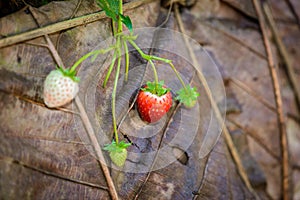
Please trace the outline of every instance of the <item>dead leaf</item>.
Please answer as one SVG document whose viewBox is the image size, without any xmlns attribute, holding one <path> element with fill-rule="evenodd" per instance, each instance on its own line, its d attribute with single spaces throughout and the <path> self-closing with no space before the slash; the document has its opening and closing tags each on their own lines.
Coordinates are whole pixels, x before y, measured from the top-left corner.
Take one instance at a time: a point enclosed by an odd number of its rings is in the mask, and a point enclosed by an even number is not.
<svg viewBox="0 0 300 200">
<path fill-rule="evenodd" d="M 109 195 L 105 179 L 98 165 L 81 121 L 77 115 L 59 110 L 50 110 L 43 106 L 42 87 L 43 81 L 47 73 L 55 68 L 55 63 L 48 49 L 35 44 L 46 44 L 43 37 L 17 44 L 0 49 L 0 125 L 1 129 L 0 142 L 0 195 L 5 199 L 33 198 L 42 199 L 108 199 Z M 254 199 L 253 194 L 245 187 L 222 137 L 209 155 L 199 159 L 199 152 L 202 146 L 207 154 L 213 147 L 219 132 L 206 144 L 204 139 L 210 127 L 209 120 L 211 108 L 191 63 L 167 51 L 153 50 L 152 54 L 171 58 L 185 80 L 200 89 L 199 108 L 190 113 L 175 102 L 173 108 L 163 122 L 150 126 L 139 120 L 138 115 L 132 105 L 137 89 L 148 79 L 153 79 L 151 70 L 135 51 L 131 51 L 130 81 L 124 82 L 122 73 L 118 89 L 117 108 L 119 128 L 125 140 L 133 142 L 124 172 L 111 168 L 111 174 L 121 199 Z M 280 199 L 280 154 L 276 112 L 230 80 L 239 80 L 270 105 L 275 107 L 273 91 L 260 32 L 251 1 L 215 1 L 198 1 L 194 7 L 181 9 L 181 16 L 189 36 L 202 45 L 216 64 L 226 83 L 226 90 L 230 92 L 231 108 L 238 112 L 228 112 L 226 124 L 231 132 L 251 181 L 256 191 L 262 199 Z M 79 67 L 79 74 L 82 79 L 80 96 L 97 133 L 106 132 L 105 137 L 99 134 L 98 138 L 102 145 L 108 143 L 112 138 L 111 106 L 110 102 L 113 80 L 109 80 L 107 88 L 102 88 L 103 79 L 110 63 L 110 54 L 98 57 L 94 62 L 87 60 Z M 110 20 L 105 19 L 92 23 L 86 24 L 62 32 L 58 43 L 59 32 L 50 36 L 66 66 L 72 66 L 76 60 L 89 51 L 109 45 L 106 39 L 111 37 Z M 295 166 L 293 170 L 294 181 L 299 179 L 299 122 L 296 120 L 299 116 L 292 90 L 283 69 L 280 73 L 285 112 L 295 116 L 288 118 L 287 123 L 292 161 Z M 295 66 L 295 71 L 299 76 L 298 47 L 299 30 L 293 16 L 284 2 L 270 1 L 281 33 Z M 161 24 L 167 17 L 168 11 L 160 6 L 159 1 L 143 5 L 128 12 L 136 28 L 162 25 L 167 28 L 179 30 L 172 12 L 166 24 Z M 65 20 L 71 16 L 77 1 L 59 1 L 33 10 L 41 26 Z M 0 31 L 2 36 L 24 32 L 38 27 L 32 16 L 22 11 L 13 14 L 0 19 Z M 170 47 L 188 57 L 184 43 L 166 42 L 163 32 L 147 42 L 163 47 Z M 157 63 L 160 76 L 175 89 L 179 86 L 171 72 L 163 63 Z M 76 15 L 80 16 L 99 10 L 94 1 L 83 1 Z M 202 53 L 203 49 L 194 49 L 208 79 L 210 62 Z M 225 99 L 222 95 L 222 88 L 215 87 L 214 97 L 225 113 Z M 179 143 L 171 143 L 179 130 L 181 141 L 191 142 L 186 149 Z M 125 170 L 133 166 L 144 170 L 140 173 L 131 173 Z M 187 136 L 190 127 L 196 129 L 192 143 Z M 294 198 L 299 197 L 299 184 L 295 181 Z M 156 134 L 149 136 L 149 128 L 157 129 Z M 168 166 L 159 166 L 161 160 L 170 162 Z M 143 153 L 155 152 L 160 151 L 144 158 Z M 66 108 L 70 110 L 76 109 L 70 104 Z M 199 120 L 200 126 L 195 126 L 195 119 Z M 137 134 L 144 134 L 144 139 Z M 210 86 L 215 82 L 211 79 Z M 278 55 L 277 62 L 281 62 Z M 294 7 L 299 5 L 293 2 Z M 149 49 L 143 49 L 149 53 Z"/>
</svg>

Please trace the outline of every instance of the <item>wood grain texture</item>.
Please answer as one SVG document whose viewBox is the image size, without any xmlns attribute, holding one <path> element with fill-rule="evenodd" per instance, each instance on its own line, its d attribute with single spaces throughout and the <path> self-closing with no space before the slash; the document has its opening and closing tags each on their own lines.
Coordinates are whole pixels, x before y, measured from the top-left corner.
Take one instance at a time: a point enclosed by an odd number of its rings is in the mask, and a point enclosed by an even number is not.
<svg viewBox="0 0 300 200">
<path fill-rule="evenodd" d="M 91 152 L 85 137 L 85 131 L 77 115 L 61 110 L 50 110 L 43 105 L 42 86 L 46 75 L 56 66 L 47 48 L 31 44 L 45 44 L 44 38 L 40 37 L 25 43 L 19 43 L 0 49 L 0 199 L 18 199 L 22 198 L 35 199 L 109 199 L 106 182 L 96 159 Z M 274 111 L 275 101 L 261 34 L 252 6 L 242 1 L 221 1 L 215 0 L 198 3 L 192 8 L 181 8 L 181 16 L 188 35 L 204 46 L 217 65 L 223 78 L 227 92 L 231 93 L 226 99 L 233 104 L 226 109 L 223 104 L 218 105 L 228 114 L 226 124 L 232 135 L 251 182 L 262 199 L 279 198 L 280 192 L 280 161 L 279 140 L 276 115 Z M 147 173 L 130 173 L 111 169 L 111 174 L 121 199 L 255 199 L 243 184 L 222 136 L 213 150 L 207 157 L 200 159 L 198 150 L 203 141 L 203 134 L 207 130 L 207 126 L 199 126 L 197 135 L 187 150 L 177 149 L 169 157 L 182 157 L 164 168 Z M 119 83 L 117 105 L 119 127 L 125 138 L 135 143 L 129 150 L 136 153 L 149 152 L 168 145 L 179 128 L 181 107 L 174 106 L 159 134 L 148 138 L 138 138 L 128 134 L 127 130 L 132 130 L 128 119 L 138 119 L 138 115 L 130 107 L 136 90 L 142 83 L 151 77 L 151 70 L 143 68 L 145 64 L 134 50 L 131 54 L 131 83 Z M 112 132 L 110 106 L 110 93 L 112 89 L 112 81 L 108 81 L 108 87 L 104 90 L 101 85 L 109 64 L 110 54 L 98 58 L 94 63 L 87 61 L 79 68 L 79 76 L 84 77 L 80 86 L 80 96 L 94 123 L 100 124 L 109 139 L 112 139 Z M 55 44 L 59 34 L 55 32 L 50 36 L 66 66 L 72 66 L 75 60 L 95 48 L 111 35 L 110 23 L 107 18 L 62 32 L 60 42 Z M 293 164 L 293 180 L 299 180 L 299 123 L 296 119 L 300 116 L 286 74 L 281 66 L 279 76 L 282 89 L 284 113 L 288 116 L 287 121 L 287 130 Z M 282 2 L 270 1 L 278 28 L 292 60 L 296 76 L 299 80 L 299 44 L 299 30 L 290 11 Z M 155 1 L 139 7 L 127 13 L 132 19 L 134 27 L 159 26 L 167 18 L 168 10 L 160 7 L 159 2 Z M 38 20 L 45 25 L 65 20 L 71 15 L 77 1 L 68 1 L 49 4 L 35 10 L 40 14 Z M 38 27 L 31 16 L 21 11 L 0 19 L 0 32 L 6 35 L 30 30 Z M 192 67 L 186 62 L 169 52 L 161 51 L 151 51 L 160 56 L 170 57 L 186 80 L 199 88 L 201 95 L 199 100 L 200 110 L 209 104 Z M 92 13 L 98 9 L 92 0 L 83 2 L 76 16 Z M 178 30 L 178 26 L 172 13 L 163 27 Z M 161 65 L 159 71 L 160 76 L 171 82 L 175 77 L 167 76 L 170 72 Z M 143 159 L 139 155 L 127 161 L 127 165 Z M 295 183 L 295 200 L 300 196 L 299 184 Z M 236 80 L 248 87 L 244 89 L 230 80 Z M 280 56 L 275 56 L 275 61 L 281 65 Z M 90 104 L 91 97 L 97 100 L 94 106 Z M 73 104 L 66 106 L 66 110 L 73 110 Z M 160 40 L 160 45 L 171 45 Z M 157 39 L 164 39 L 163 34 Z M 276 51 L 276 44 L 271 47 Z M 206 122 L 204 117 L 199 121 Z M 217 102 L 225 102 L 221 98 Z M 140 124 L 135 124 L 137 130 Z"/>
</svg>

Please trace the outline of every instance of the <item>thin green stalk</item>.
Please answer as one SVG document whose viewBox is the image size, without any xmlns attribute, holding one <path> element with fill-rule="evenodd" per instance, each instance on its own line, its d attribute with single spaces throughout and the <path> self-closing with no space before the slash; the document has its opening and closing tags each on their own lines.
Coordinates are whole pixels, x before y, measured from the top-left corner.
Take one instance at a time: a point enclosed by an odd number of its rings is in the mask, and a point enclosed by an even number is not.
<svg viewBox="0 0 300 200">
<path fill-rule="evenodd" d="M 122 14 L 123 14 L 123 1 L 121 0 L 119 0 L 119 13 Z"/>
<path fill-rule="evenodd" d="M 115 64 L 116 59 L 117 55 L 117 51 L 115 51 L 112 59 L 112 63 L 111 63 L 108 71 L 106 75 L 105 79 L 103 83 L 103 87 L 105 88 L 108 80 L 110 76 L 112 71 Z"/>
<path fill-rule="evenodd" d="M 119 37 L 117 37 L 116 45 L 117 47 L 115 52 L 114 55 L 118 57 L 118 61 L 117 66 L 115 77 L 113 90 L 112 95 L 112 110 L 113 124 L 113 128 L 115 136 L 116 143 L 117 145 L 119 144 L 118 135 L 117 127 L 116 116 L 115 106 L 116 102 L 116 94 L 118 82 L 120 72 L 121 64 L 121 58 L 122 60 L 121 53 L 121 46 L 120 42 L 121 38 Z"/>
<path fill-rule="evenodd" d="M 143 52 L 133 40 L 128 40 L 131 45 L 135 48 L 142 57 L 143 58 L 148 61 L 151 59 L 151 56 L 148 55 Z"/>
<path fill-rule="evenodd" d="M 150 63 L 153 70 L 155 81 L 155 86 L 157 88 L 155 88 L 157 92 L 158 82 L 158 77 L 156 69 L 154 64 L 151 58 L 152 58 L 151 56 L 144 53 L 137 45 L 134 41 L 130 40 L 128 40 L 131 45 L 138 51 L 140 55 Z M 157 56 L 156 58 L 158 58 Z"/>
<path fill-rule="evenodd" d="M 166 63 L 169 64 L 172 69 L 175 73 L 177 77 L 181 83 L 184 89 L 186 90 L 186 86 L 180 75 L 173 64 L 171 60 L 162 58 L 160 57 L 155 56 L 151 56 L 151 59 L 161 61 Z"/>
<path fill-rule="evenodd" d="M 115 136 L 116 144 L 120 143 L 119 142 L 118 137 L 117 126 L 115 109 L 116 99 L 116 94 L 118 81 L 120 72 L 121 60 L 121 54 L 119 50 L 117 50 L 118 52 L 118 60 L 116 74 L 114 82 L 114 85 L 112 95 L 112 111 L 113 123 L 113 127 Z"/>
<path fill-rule="evenodd" d="M 94 56 L 92 55 L 96 56 L 98 54 L 104 54 L 110 51 L 116 47 L 112 46 L 108 47 L 110 48 L 105 49 L 95 50 L 90 52 L 86 54 L 76 61 L 72 67 L 71 66 L 70 73 L 71 73 L 75 71 L 78 66 L 79 65 L 84 61 L 91 56 Z"/>
<path fill-rule="evenodd" d="M 129 59 L 128 46 L 125 40 L 123 40 L 123 45 L 125 53 L 125 81 L 129 80 L 128 79 L 129 64 Z"/>
<path fill-rule="evenodd" d="M 155 91 L 158 91 L 158 77 L 156 69 L 154 64 L 152 60 L 149 60 L 149 62 L 151 65 L 153 70 L 155 81 Z"/>
<path fill-rule="evenodd" d="M 71 67 L 70 72 L 71 73 L 75 71 L 78 65 L 79 65 L 85 60 L 89 57 L 93 55 L 99 54 L 101 50 L 94 50 L 96 51 L 92 51 L 86 54 L 76 61 L 74 65 Z"/>
<path fill-rule="evenodd" d="M 123 29 L 122 28 L 122 23 L 120 15 L 118 18 L 118 33 L 122 33 Z M 123 1 L 121 0 L 119 2 L 119 13 L 122 14 L 123 14 Z"/>
<path fill-rule="evenodd" d="M 180 75 L 172 63 L 171 61 L 170 63 L 168 63 L 171 67 L 172 69 L 175 73 L 177 77 L 181 83 L 184 89 L 187 90 L 186 86 Z"/>
<path fill-rule="evenodd" d="M 151 59 L 155 60 L 162 61 L 169 64 L 170 63 L 173 61 L 171 60 L 159 57 L 153 55 L 149 56 L 151 57 Z"/>
<path fill-rule="evenodd" d="M 112 20 L 112 24 L 111 22 L 112 26 L 113 36 L 116 36 L 117 32 L 115 25 L 117 25 L 114 23 L 116 22 Z"/>
<path fill-rule="evenodd" d="M 143 52 L 137 45 L 134 41 L 130 40 L 128 40 L 130 44 L 134 47 L 143 58 L 150 62 L 152 60 L 156 60 L 164 62 L 170 65 L 170 66 L 175 73 L 177 77 L 181 83 L 184 89 L 187 90 L 186 87 L 186 86 L 180 75 L 172 63 L 172 61 L 168 59 L 165 59 L 160 57 L 148 55 Z"/>
</svg>

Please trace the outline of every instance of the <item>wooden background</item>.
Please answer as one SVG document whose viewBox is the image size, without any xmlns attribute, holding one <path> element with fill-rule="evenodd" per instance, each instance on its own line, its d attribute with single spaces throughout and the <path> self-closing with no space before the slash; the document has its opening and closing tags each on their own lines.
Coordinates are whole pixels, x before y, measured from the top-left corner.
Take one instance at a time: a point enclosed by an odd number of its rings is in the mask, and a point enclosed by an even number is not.
<svg viewBox="0 0 300 200">
<path fill-rule="evenodd" d="M 227 107 L 225 124 L 230 133 L 234 146 L 228 144 L 228 139 L 222 134 L 212 152 L 203 159 L 199 159 L 197 152 L 201 138 L 195 138 L 191 146 L 184 152 L 183 156 L 165 168 L 147 173 L 128 173 L 111 169 L 111 175 L 118 192 L 120 199 L 254 199 L 258 197 L 262 199 L 300 199 L 300 129 L 299 100 L 300 64 L 300 36 L 299 27 L 300 3 L 296 0 L 277 1 L 273 0 L 265 1 L 271 9 L 276 28 L 279 44 L 268 21 L 257 17 L 257 12 L 252 1 L 242 0 L 200 0 L 187 7 L 182 5 L 193 1 L 181 1 L 178 13 L 162 6 L 167 1 L 126 1 L 125 13 L 131 17 L 134 28 L 161 26 L 178 31 L 183 31 L 206 49 L 217 65 L 222 76 L 226 92 Z M 88 144 L 80 137 L 86 132 L 76 123 L 76 107 L 69 105 L 63 109 L 49 109 L 43 104 L 42 89 L 44 78 L 56 65 L 43 35 L 48 33 L 66 67 L 72 66 L 74 62 L 111 35 L 110 22 L 103 14 L 94 22 L 79 19 L 79 24 L 71 28 L 45 29 L 36 37 L 25 33 L 42 27 L 100 11 L 93 0 L 82 1 L 73 0 L 53 2 L 38 8 L 27 6 L 20 10 L 0 18 L 0 183 L 0 199 L 110 199 L 108 188 L 105 178 L 97 161 L 86 148 Z M 111 115 L 109 111 L 109 105 L 112 80 L 107 89 L 97 88 L 97 106 L 96 115 L 107 132 L 111 133 Z M 140 151 L 159 147 L 162 138 L 155 137 L 145 140 L 134 140 Z M 274 81 L 270 68 L 270 58 L 267 54 L 262 32 L 262 27 L 269 40 L 276 73 L 279 79 L 275 80 L 279 87 L 274 87 Z M 201 82 L 191 76 L 195 72 L 186 68 L 174 57 L 170 57 L 177 63 L 178 70 L 187 76 L 192 83 L 200 88 L 200 94 L 204 93 Z M 231 154 L 236 148 L 252 187 L 245 183 L 241 175 L 240 166 Z M 165 129 L 171 132 L 177 128 L 176 113 L 167 117 L 175 122 Z M 79 97 L 84 98 L 90 85 L 82 84 Z M 6 43 L 11 36 L 23 33 L 27 36 L 11 40 L 10 44 Z M 121 112 L 127 114 L 128 108 L 120 104 Z M 282 110 L 276 106 L 277 99 L 282 100 Z M 137 64 L 142 61 L 133 56 L 132 63 Z M 283 169 L 288 169 L 288 177 L 283 178 Z M 142 80 L 138 80 L 131 85 L 137 87 Z M 275 96 L 276 89 L 280 89 L 281 95 Z M 178 15 L 182 21 L 183 27 L 178 24 Z M 262 15 L 266 20 L 266 14 L 262 10 Z M 286 152 L 290 153 L 288 157 L 282 155 Z M 286 137 L 289 143 L 283 142 Z M 99 77 L 99 82 L 105 78 Z M 282 180 L 288 180 L 284 185 Z M 201 106 L 201 95 L 199 101 Z"/>
</svg>

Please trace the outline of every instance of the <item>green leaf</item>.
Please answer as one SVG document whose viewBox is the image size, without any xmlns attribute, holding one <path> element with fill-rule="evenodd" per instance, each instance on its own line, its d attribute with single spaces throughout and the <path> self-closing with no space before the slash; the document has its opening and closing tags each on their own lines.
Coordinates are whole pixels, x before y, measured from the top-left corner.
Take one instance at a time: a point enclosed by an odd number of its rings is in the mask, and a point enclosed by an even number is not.
<svg viewBox="0 0 300 200">
<path fill-rule="evenodd" d="M 122 18 L 121 19 L 122 23 L 126 26 L 131 33 L 133 32 L 132 24 L 131 20 L 129 16 L 125 16 L 121 14 L 118 15 Z"/>
<path fill-rule="evenodd" d="M 178 96 L 177 95 L 176 100 L 178 100 L 182 103 L 187 107 L 189 108 L 193 107 L 196 103 L 197 102 L 197 98 L 199 95 L 196 88 L 191 88 L 191 86 L 189 85 L 185 88 L 183 88 L 176 92 Z"/>
<path fill-rule="evenodd" d="M 117 22 L 118 20 L 118 18 L 119 16 L 122 22 L 128 29 L 132 34 L 133 31 L 132 24 L 131 20 L 129 16 L 124 16 L 123 14 L 119 13 L 119 6 L 120 0 L 97 0 L 97 2 L 98 6 L 102 8 L 105 12 L 107 16 L 111 18 L 115 21 Z"/>
<path fill-rule="evenodd" d="M 97 2 L 98 6 L 102 8 L 105 12 L 107 16 L 112 18 L 115 21 L 117 21 L 117 17 L 119 14 L 119 1 L 121 0 L 97 0 Z"/>
<path fill-rule="evenodd" d="M 97 2 L 98 6 L 102 8 L 105 12 L 107 16 L 113 19 L 113 21 L 117 22 L 118 20 L 118 18 L 120 18 L 122 23 L 126 26 L 131 33 L 133 32 L 132 24 L 131 20 L 129 16 L 125 16 L 119 12 L 120 6 L 119 8 L 120 2 L 120 0 L 97 0 Z"/>
<path fill-rule="evenodd" d="M 140 89 L 146 92 L 149 92 L 158 96 L 161 96 L 165 94 L 169 91 L 170 91 L 170 89 L 165 87 L 164 85 L 164 81 L 160 81 L 160 82 L 156 84 L 157 83 L 153 82 L 148 81 L 146 85 L 146 87 Z"/>
</svg>

